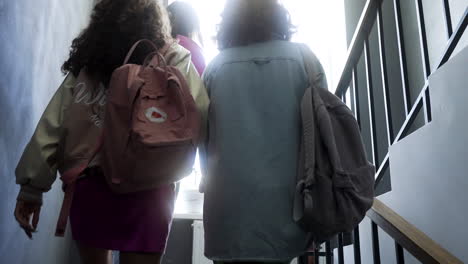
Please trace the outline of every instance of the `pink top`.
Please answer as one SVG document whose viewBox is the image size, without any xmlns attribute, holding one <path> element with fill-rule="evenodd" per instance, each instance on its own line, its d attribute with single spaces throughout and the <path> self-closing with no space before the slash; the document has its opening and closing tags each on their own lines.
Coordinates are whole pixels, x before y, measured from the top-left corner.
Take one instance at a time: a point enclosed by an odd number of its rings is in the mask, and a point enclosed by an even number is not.
<svg viewBox="0 0 468 264">
<path fill-rule="evenodd" d="M 181 35 L 177 35 L 177 39 L 179 40 L 179 44 L 188 50 L 191 54 L 191 59 L 195 67 L 200 75 L 202 75 L 206 66 L 202 48 L 194 41 L 191 39 L 187 37 Z"/>
</svg>

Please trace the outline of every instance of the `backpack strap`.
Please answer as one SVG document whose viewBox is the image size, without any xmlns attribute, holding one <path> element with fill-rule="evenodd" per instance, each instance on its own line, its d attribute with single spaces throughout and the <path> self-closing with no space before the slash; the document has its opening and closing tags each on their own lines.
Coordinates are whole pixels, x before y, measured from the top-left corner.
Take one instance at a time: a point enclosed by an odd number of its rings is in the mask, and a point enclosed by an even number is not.
<svg viewBox="0 0 468 264">
<path fill-rule="evenodd" d="M 316 157 L 315 138 L 316 129 L 315 114 L 312 94 L 313 94 L 314 86 L 313 88 L 315 82 L 312 77 L 311 60 L 306 56 L 308 47 L 304 45 L 300 45 L 300 50 L 302 55 L 306 73 L 309 80 L 309 86 L 306 90 L 302 98 L 301 103 L 302 134 L 300 148 L 298 168 L 296 175 L 297 179 L 297 183 L 294 197 L 293 212 L 293 220 L 298 221 L 304 216 L 304 206 L 303 193 L 306 183 L 313 183 L 315 180 L 315 167 Z"/>
<path fill-rule="evenodd" d="M 64 197 L 61 208 L 58 221 L 57 223 L 55 236 L 62 237 L 64 236 L 72 203 L 76 185 L 77 180 L 88 167 L 90 163 L 96 156 L 100 151 L 102 147 L 103 139 L 103 133 L 99 139 L 95 150 L 90 158 L 85 162 L 63 173 L 60 178 L 63 182 L 65 184 Z"/>
<path fill-rule="evenodd" d="M 298 221 L 303 217 L 304 211 L 303 191 L 306 187 L 306 183 L 311 183 L 315 182 L 315 164 L 316 160 L 315 155 L 315 118 L 312 99 L 312 88 L 310 87 L 306 89 L 306 91 L 301 102 L 302 135 L 301 140 L 299 156 L 298 170 L 296 174 L 297 179 L 296 192 L 295 190 L 293 209 L 293 220 Z"/>
<path fill-rule="evenodd" d="M 171 41 L 167 43 L 160 49 L 158 49 L 156 45 L 150 40 L 146 39 L 141 39 L 134 44 L 129 51 L 126 56 L 123 64 L 126 65 L 133 54 L 135 50 L 140 44 L 145 43 L 147 44 L 154 49 L 154 52 L 158 52 L 164 57 L 173 44 L 177 42 L 173 41 Z"/>
<path fill-rule="evenodd" d="M 76 167 L 69 170 L 63 174 L 60 178 L 63 182 L 65 184 L 64 197 L 61 208 L 58 221 L 57 223 L 55 236 L 62 237 L 64 236 L 66 228 L 71 207 L 73 199 L 75 188 L 75 184 L 77 180 L 87 167 L 89 163 L 84 163 Z"/>
<path fill-rule="evenodd" d="M 155 50 L 153 51 L 157 51 L 158 49 L 155 44 L 151 41 L 147 39 L 141 39 L 134 44 L 129 51 L 126 56 L 123 65 L 127 64 L 130 58 L 133 54 L 135 50 L 140 44 L 145 43 L 152 47 Z"/>
<path fill-rule="evenodd" d="M 314 58 L 309 55 L 310 51 L 305 44 L 299 46 L 302 55 L 306 73 L 309 81 L 309 86 L 304 93 L 301 104 L 302 130 L 303 131 L 302 146 L 304 153 L 304 168 L 305 176 L 304 180 L 314 182 L 314 177 L 316 157 L 315 139 L 316 137 L 316 127 L 314 103 L 314 96 L 316 88 L 315 85 L 316 81 L 314 75 L 313 62 L 315 58 Z"/>
</svg>

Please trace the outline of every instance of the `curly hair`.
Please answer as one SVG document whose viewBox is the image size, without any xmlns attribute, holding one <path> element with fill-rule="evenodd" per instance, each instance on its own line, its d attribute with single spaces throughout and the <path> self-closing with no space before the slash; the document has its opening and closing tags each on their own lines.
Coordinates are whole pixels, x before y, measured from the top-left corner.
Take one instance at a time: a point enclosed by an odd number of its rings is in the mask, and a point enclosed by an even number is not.
<svg viewBox="0 0 468 264">
<path fill-rule="evenodd" d="M 170 30 L 170 24 L 166 11 L 157 0 L 100 0 L 94 7 L 89 25 L 78 37 L 73 40 L 68 60 L 62 65 L 62 71 L 64 74 L 71 73 L 77 76 L 84 67 L 90 75 L 100 81 L 107 83 L 113 71 L 117 68 L 121 66 L 128 51 L 135 42 L 141 39 L 148 39 L 154 42 L 157 47 L 161 48 L 171 39 Z M 141 62 L 146 54 L 152 51 L 150 47 L 143 46 L 139 48 L 132 57 L 132 61 Z"/>
<path fill-rule="evenodd" d="M 292 25 L 289 13 L 277 0 L 227 0 L 222 16 L 222 20 L 219 26 L 217 37 L 218 47 L 221 50 L 228 48 L 262 42 L 274 39 L 285 40 L 290 40 L 296 28 Z"/>
</svg>

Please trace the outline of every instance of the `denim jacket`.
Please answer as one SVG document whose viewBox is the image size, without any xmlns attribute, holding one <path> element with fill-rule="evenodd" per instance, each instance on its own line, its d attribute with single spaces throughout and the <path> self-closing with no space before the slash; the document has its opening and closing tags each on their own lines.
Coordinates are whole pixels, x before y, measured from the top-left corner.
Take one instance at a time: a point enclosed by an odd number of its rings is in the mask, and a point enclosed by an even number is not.
<svg viewBox="0 0 468 264">
<path fill-rule="evenodd" d="M 211 259 L 221 261 L 288 261 L 305 251 L 309 241 L 309 235 L 299 227 L 292 217 L 301 129 L 300 110 L 300 102 L 308 83 L 299 44 L 276 40 L 251 45 L 227 49 L 221 52 L 206 69 L 203 77 L 211 102 L 208 117 L 207 157 L 203 165 L 206 171 L 202 187 L 205 194 L 204 214 L 205 236 L 205 254 Z"/>
</svg>

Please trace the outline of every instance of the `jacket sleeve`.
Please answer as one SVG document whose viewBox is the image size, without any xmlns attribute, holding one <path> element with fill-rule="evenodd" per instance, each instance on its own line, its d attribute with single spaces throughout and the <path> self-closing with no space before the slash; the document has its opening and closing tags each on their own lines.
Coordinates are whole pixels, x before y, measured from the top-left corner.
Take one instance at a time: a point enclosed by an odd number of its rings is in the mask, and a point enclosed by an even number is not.
<svg viewBox="0 0 468 264">
<path fill-rule="evenodd" d="M 203 155 L 200 155 L 200 165 L 202 172 L 203 176 L 201 180 L 199 188 L 199 192 L 204 193 L 207 188 L 210 176 L 209 177 L 208 162 L 208 144 L 210 127 L 209 116 L 209 109 L 208 107 L 207 120 L 208 118 L 206 129 L 206 136 L 204 140 L 201 145 L 202 145 L 201 149 L 203 149 Z M 205 69 L 202 78 L 204 84 L 207 92 L 208 98 L 210 98 L 210 82 L 213 75 L 213 69 L 216 62 L 216 57 Z"/>
<path fill-rule="evenodd" d="M 208 165 L 208 145 L 210 126 L 209 122 L 207 121 L 206 130 L 206 135 L 204 139 L 201 144 L 202 147 L 199 149 L 203 149 L 203 154 L 199 154 L 200 162 L 200 168 L 202 172 L 202 176 L 200 184 L 198 187 L 199 192 L 203 193 L 206 191 L 208 179 L 209 178 Z M 202 77 L 207 93 L 208 98 L 210 98 L 209 85 L 208 78 L 211 67 L 209 67 L 213 64 L 211 64 L 206 67 Z M 208 121 L 208 119 L 209 109 L 207 111 L 207 119 Z"/>
<path fill-rule="evenodd" d="M 66 78 L 53 97 L 43 114 L 30 141 L 27 145 L 17 166 L 16 171 L 16 183 L 22 186 L 17 199 L 23 201 L 38 203 L 42 204 L 42 194 L 50 190 L 56 178 L 58 164 L 57 157 L 58 150 L 62 136 L 62 131 L 61 127 L 63 118 L 64 105 L 71 101 L 71 87 L 75 84 L 75 79 L 71 73 Z"/>
<path fill-rule="evenodd" d="M 178 44 L 175 49 L 177 50 L 177 55 L 173 54 L 169 54 L 169 59 L 167 59 L 168 63 L 178 68 L 185 77 L 188 83 L 189 88 L 201 115 L 201 125 L 199 143 L 198 149 L 199 153 L 200 164 L 202 172 L 202 182 L 206 175 L 206 171 L 204 166 L 206 158 L 206 145 L 205 143 L 207 138 L 208 124 L 208 110 L 210 102 L 208 96 L 205 86 L 191 60 L 190 53 L 180 46 Z"/>
<path fill-rule="evenodd" d="M 190 53 L 175 65 L 184 75 L 188 84 L 191 93 L 196 103 L 197 107 L 201 114 L 202 118 L 202 124 L 203 124 L 201 136 L 206 136 L 205 130 L 207 122 L 207 115 L 209 104 L 209 100 L 206 89 L 195 67 L 191 61 Z"/>
</svg>

